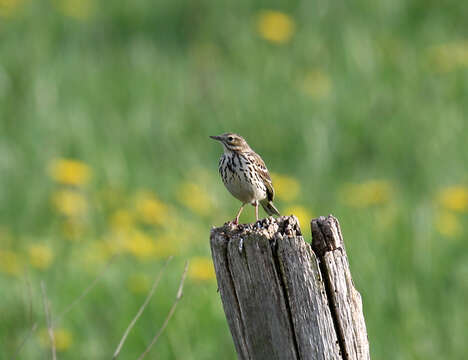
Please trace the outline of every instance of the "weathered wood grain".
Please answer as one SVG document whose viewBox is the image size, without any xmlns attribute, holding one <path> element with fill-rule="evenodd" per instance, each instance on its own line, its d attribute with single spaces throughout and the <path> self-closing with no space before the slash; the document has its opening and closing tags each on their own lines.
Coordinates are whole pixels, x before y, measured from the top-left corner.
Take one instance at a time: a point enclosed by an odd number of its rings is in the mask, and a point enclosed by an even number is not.
<svg viewBox="0 0 468 360">
<path fill-rule="evenodd" d="M 370 356 L 361 298 L 352 281 L 347 257 L 338 221 L 333 216 L 316 218 L 311 222 L 313 242 L 312 247 L 304 241 L 296 217 L 268 218 L 254 224 L 238 225 L 228 223 L 221 227 L 212 229 L 210 242 L 221 299 L 239 359 L 243 360 L 296 359 L 325 360 L 369 360 Z"/>
<path fill-rule="evenodd" d="M 211 230 L 211 247 L 220 294 L 223 305 L 239 359 L 315 359 L 319 360 L 332 359 L 337 360 L 341 359 L 339 341 L 328 302 L 326 288 L 323 282 L 318 262 L 309 244 L 304 241 L 296 218 L 292 217 L 268 218 L 257 223 L 237 226 L 230 223 Z"/>
<path fill-rule="evenodd" d="M 297 359 L 296 349 L 294 343 L 294 335 L 292 331 L 286 302 L 279 276 L 276 270 L 274 259 L 269 241 L 263 237 L 251 234 L 241 238 L 232 239 L 229 243 L 228 248 L 229 269 L 231 273 L 244 326 L 244 331 L 249 347 L 254 359 Z"/>
<path fill-rule="evenodd" d="M 290 237 L 286 236 L 277 240 L 277 254 L 283 279 L 285 284 L 287 300 L 293 323 L 299 355 L 298 359 L 341 359 L 339 344 L 327 300 L 326 290 L 322 280 L 317 260 L 309 245 L 305 243 L 302 237 Z"/>
<path fill-rule="evenodd" d="M 246 338 L 244 334 L 244 325 L 242 321 L 239 304 L 237 300 L 237 297 L 229 268 L 229 262 L 227 256 L 227 250 L 229 238 L 223 231 L 217 231 L 214 229 L 211 234 L 211 241 L 210 241 L 213 260 L 216 271 L 216 276 L 218 280 L 218 287 L 223 303 L 225 313 L 239 359 L 251 359 L 248 346 L 246 342 Z"/>
<path fill-rule="evenodd" d="M 311 224 L 313 241 L 312 246 L 321 263 L 321 271 L 327 290 L 328 298 L 335 324 L 335 328 L 337 332 L 344 360 L 363 360 L 370 359 L 369 347 L 365 322 L 363 313 L 361 296 L 355 288 L 351 275 L 347 256 L 338 220 L 331 215 L 327 217 L 322 217 L 312 220 Z"/>
</svg>

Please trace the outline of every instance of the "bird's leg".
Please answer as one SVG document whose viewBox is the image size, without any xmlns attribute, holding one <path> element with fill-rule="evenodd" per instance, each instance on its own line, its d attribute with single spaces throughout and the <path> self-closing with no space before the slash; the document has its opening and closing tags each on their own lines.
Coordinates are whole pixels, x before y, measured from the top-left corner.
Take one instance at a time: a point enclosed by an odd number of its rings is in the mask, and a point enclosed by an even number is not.
<svg viewBox="0 0 468 360">
<path fill-rule="evenodd" d="M 236 216 L 236 217 L 233 222 L 234 222 L 235 226 L 236 225 L 238 224 L 240 215 L 245 205 L 245 203 L 243 203 L 240 208 Z"/>
<path fill-rule="evenodd" d="M 255 209 L 256 221 L 257 221 L 259 220 L 258 215 L 258 201 L 255 201 Z"/>
</svg>

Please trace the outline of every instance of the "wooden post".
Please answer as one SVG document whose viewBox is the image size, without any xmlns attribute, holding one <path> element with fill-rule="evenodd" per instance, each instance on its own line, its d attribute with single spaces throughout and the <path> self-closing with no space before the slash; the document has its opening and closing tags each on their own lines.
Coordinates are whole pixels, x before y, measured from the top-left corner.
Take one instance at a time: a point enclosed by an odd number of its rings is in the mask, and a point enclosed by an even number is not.
<svg viewBox="0 0 468 360">
<path fill-rule="evenodd" d="M 211 230 L 210 244 L 221 298 L 238 356 L 240 360 L 301 359 L 326 359 L 361 360 L 370 359 L 366 332 L 360 296 L 353 286 L 338 221 L 333 217 L 314 219 L 312 223 L 314 250 L 304 241 L 296 216 L 285 216 L 275 219 L 271 217 L 254 224 L 236 225 L 229 223 Z"/>
</svg>

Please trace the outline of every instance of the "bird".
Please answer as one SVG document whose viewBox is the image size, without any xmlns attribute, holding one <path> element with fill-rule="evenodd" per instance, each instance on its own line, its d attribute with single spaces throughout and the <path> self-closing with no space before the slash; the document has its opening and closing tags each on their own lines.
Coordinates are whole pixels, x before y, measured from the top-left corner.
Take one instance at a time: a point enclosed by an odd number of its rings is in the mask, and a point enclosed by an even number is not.
<svg viewBox="0 0 468 360">
<path fill-rule="evenodd" d="M 266 165 L 262 159 L 248 144 L 242 136 L 232 133 L 226 133 L 218 136 L 211 136 L 209 137 L 220 142 L 223 146 L 224 152 L 220 158 L 218 169 L 225 186 L 233 196 L 242 202 L 242 204 L 233 222 L 236 226 L 239 222 L 239 217 L 243 209 L 246 204 L 252 204 L 255 208 L 256 221 L 258 221 L 258 206 L 260 202 L 267 215 L 281 215 L 273 203 L 273 199 L 275 194 L 272 181 Z"/>
</svg>

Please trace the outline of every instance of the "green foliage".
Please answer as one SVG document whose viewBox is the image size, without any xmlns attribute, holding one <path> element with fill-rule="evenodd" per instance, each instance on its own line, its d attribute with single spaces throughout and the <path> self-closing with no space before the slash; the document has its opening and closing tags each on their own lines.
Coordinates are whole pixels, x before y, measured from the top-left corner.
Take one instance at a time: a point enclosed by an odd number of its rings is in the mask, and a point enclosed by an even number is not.
<svg viewBox="0 0 468 360">
<path fill-rule="evenodd" d="M 174 300 L 185 259 L 192 260 L 184 296 L 154 351 L 162 359 L 235 359 L 235 353 L 211 269 L 208 237 L 210 227 L 233 218 L 239 204 L 227 193 L 217 175 L 217 162 L 222 148 L 207 136 L 230 131 L 241 133 L 264 159 L 273 175 L 279 211 L 296 213 L 306 230 L 308 217 L 332 213 L 340 219 L 357 288 L 362 294 L 372 356 L 376 359 L 464 359 L 466 352 L 467 297 L 468 151 L 467 138 L 468 48 L 465 25 L 468 9 L 462 2 L 411 1 L 305 2 L 227 2 L 58 0 L 40 1 L 0 0 L 0 290 L 0 358 L 10 358 L 36 320 L 40 326 L 23 348 L 20 359 L 35 359 L 49 352 L 39 281 L 46 282 L 53 317 L 61 313 L 93 280 L 114 254 L 119 254 L 95 288 L 56 326 L 60 359 L 109 358 L 142 302 L 165 258 L 175 254 L 152 301 L 126 341 L 121 359 L 137 358 L 157 332 Z M 253 221 L 253 209 L 245 209 L 240 221 Z"/>
</svg>

